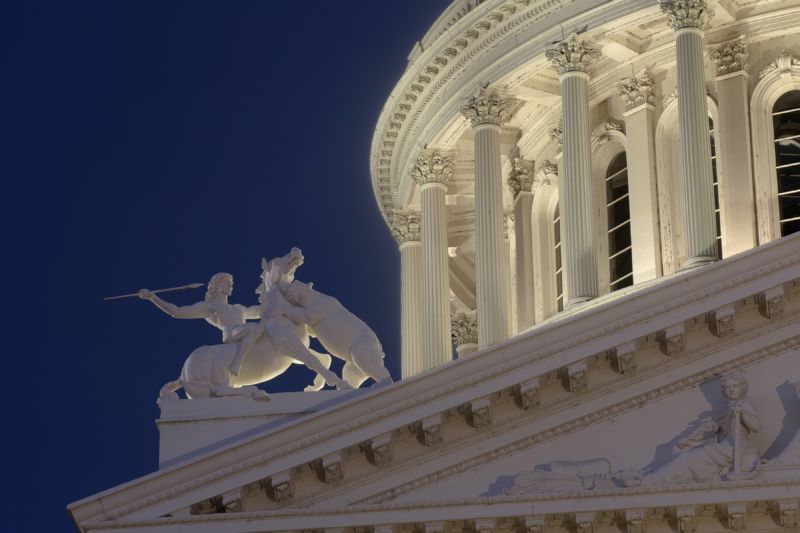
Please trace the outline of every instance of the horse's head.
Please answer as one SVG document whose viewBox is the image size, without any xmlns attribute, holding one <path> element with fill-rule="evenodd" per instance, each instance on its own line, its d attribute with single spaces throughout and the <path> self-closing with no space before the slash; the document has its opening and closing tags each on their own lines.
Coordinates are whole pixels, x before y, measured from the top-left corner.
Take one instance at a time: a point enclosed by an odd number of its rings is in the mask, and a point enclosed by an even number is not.
<svg viewBox="0 0 800 533">
<path fill-rule="evenodd" d="M 300 249 L 294 246 L 289 253 L 281 257 L 275 258 L 270 261 L 262 258 L 262 278 L 267 290 L 278 283 L 291 283 L 294 279 L 294 275 L 296 271 L 304 262 L 304 258 Z"/>
<path fill-rule="evenodd" d="M 284 295 L 287 301 L 291 304 L 296 306 L 303 307 L 309 304 L 314 294 L 313 287 L 313 283 L 308 283 L 308 284 L 295 280 L 285 290 Z"/>
</svg>

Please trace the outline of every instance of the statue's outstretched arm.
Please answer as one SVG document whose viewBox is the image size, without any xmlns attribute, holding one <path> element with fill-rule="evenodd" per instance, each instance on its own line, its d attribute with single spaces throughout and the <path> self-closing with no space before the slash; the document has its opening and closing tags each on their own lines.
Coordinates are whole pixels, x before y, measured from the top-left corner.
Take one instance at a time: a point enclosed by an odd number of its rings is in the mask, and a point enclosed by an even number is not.
<svg viewBox="0 0 800 533">
<path fill-rule="evenodd" d="M 157 307 L 169 315 L 175 318 L 188 319 L 207 318 L 211 315 L 211 311 L 206 304 L 206 302 L 200 302 L 186 306 L 178 306 L 164 300 L 150 291 L 143 289 L 139 291 L 139 297 L 143 299 L 149 300 Z"/>
</svg>

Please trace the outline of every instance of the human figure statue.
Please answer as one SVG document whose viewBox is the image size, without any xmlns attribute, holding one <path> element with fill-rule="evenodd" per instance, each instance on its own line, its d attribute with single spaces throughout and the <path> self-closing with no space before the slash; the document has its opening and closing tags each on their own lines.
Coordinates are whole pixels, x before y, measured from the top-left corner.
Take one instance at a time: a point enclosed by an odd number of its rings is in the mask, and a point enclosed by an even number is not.
<svg viewBox="0 0 800 533">
<path fill-rule="evenodd" d="M 665 465 L 641 477 L 641 484 L 648 485 L 718 480 L 722 475 L 729 478 L 744 477 L 754 474 L 760 462 L 759 453 L 749 442 L 749 434 L 758 432 L 761 427 L 761 421 L 753 406 L 746 400 L 748 385 L 744 374 L 735 372 L 721 378 L 721 389 L 728 402 L 727 410 L 722 417 L 717 420 L 706 418 L 697 429 L 678 443 L 677 447 L 681 450 L 677 456 Z"/>
<path fill-rule="evenodd" d="M 776 464 L 800 464 L 800 431 L 798 431 L 783 451 L 778 456 L 771 460 L 771 463 Z M 800 398 L 800 381 L 794 383 L 796 395 Z"/>
<path fill-rule="evenodd" d="M 262 329 L 257 323 L 246 323 L 248 319 L 260 319 L 262 305 L 257 305 L 248 307 L 240 304 L 232 304 L 227 301 L 233 290 L 233 275 L 224 272 L 216 274 L 210 279 L 204 300 L 187 306 L 179 306 L 166 301 L 147 289 L 141 289 L 138 294 L 140 298 L 151 301 L 155 306 L 174 318 L 187 319 L 205 319 L 208 323 L 222 331 L 222 343 L 227 344 L 237 344 L 236 355 L 228 367 L 234 375 L 238 375 L 246 357 L 262 333 Z"/>
</svg>

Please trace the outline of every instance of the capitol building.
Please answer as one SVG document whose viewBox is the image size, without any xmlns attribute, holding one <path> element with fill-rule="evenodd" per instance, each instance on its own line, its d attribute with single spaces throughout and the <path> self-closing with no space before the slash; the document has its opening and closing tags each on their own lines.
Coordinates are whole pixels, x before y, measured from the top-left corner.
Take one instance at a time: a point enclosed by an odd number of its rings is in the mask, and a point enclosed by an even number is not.
<svg viewBox="0 0 800 533">
<path fill-rule="evenodd" d="M 161 394 L 159 470 L 67 506 L 78 531 L 89 533 L 279 532 L 332 533 L 542 533 L 800 531 L 800 0 L 455 0 L 411 50 L 406 69 L 382 108 L 368 156 L 375 199 L 399 247 L 401 315 L 401 380 L 355 390 L 326 390 L 273 394 L 269 401 L 219 392 L 177 400 Z"/>
</svg>

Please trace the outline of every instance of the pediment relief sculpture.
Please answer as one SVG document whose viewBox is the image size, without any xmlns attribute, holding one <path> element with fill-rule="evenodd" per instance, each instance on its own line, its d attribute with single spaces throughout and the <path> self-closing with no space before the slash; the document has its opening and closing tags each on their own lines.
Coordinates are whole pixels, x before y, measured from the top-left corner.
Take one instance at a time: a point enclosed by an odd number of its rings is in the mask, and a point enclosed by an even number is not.
<svg viewBox="0 0 800 533">
<path fill-rule="evenodd" d="M 189 399 L 226 396 L 247 396 L 259 400 L 268 400 L 269 395 L 255 386 L 281 375 L 292 364 L 303 364 L 317 373 L 317 379 L 306 390 L 319 390 L 326 384 L 342 389 L 358 388 L 369 377 L 378 382 L 392 382 L 391 376 L 383 364 L 384 353 L 377 336 L 366 324 L 351 313 L 337 300 L 313 289 L 312 285 L 293 280 L 295 272 L 305 262 L 300 248 L 293 248 L 287 255 L 269 261 L 262 259 L 262 281 L 258 288 L 259 305 L 245 306 L 227 302 L 234 288 L 231 274 L 221 273 L 212 277 L 204 300 L 188 306 L 178 306 L 166 301 L 147 289 L 139 291 L 139 297 L 149 301 L 174 318 L 202 318 L 222 331 L 223 344 L 197 347 L 187 358 L 179 378 L 164 385 L 159 394 L 159 402 L 179 399 L 175 391 L 182 388 Z M 345 364 L 341 378 L 329 370 L 331 355 L 343 359 Z M 310 336 L 315 336 L 330 354 L 317 352 L 309 348 Z"/>
</svg>

